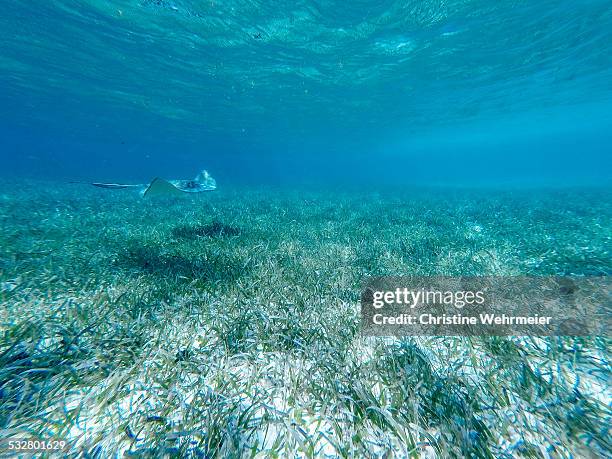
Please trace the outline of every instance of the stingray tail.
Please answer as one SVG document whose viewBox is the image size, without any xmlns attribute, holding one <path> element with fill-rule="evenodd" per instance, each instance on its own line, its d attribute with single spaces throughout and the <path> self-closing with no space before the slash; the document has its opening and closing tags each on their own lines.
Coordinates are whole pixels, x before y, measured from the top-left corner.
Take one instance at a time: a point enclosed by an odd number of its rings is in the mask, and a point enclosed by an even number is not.
<svg viewBox="0 0 612 459">
<path fill-rule="evenodd" d="M 139 188 L 143 187 L 143 185 L 137 184 L 127 184 L 107 183 L 103 183 L 95 182 L 91 184 L 97 187 L 109 189 L 130 189 Z"/>
</svg>

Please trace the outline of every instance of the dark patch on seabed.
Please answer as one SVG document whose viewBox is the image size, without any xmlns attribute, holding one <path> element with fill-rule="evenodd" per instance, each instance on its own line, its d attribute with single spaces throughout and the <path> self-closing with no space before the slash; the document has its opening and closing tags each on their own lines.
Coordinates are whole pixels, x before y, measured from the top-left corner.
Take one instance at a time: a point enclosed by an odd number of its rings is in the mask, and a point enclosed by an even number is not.
<svg viewBox="0 0 612 459">
<path fill-rule="evenodd" d="M 245 273 L 246 267 L 239 264 L 237 260 L 225 254 L 201 254 L 188 256 L 180 253 L 164 252 L 158 247 L 146 246 L 135 242 L 124 251 L 117 259 L 117 265 L 122 267 L 163 277 L 168 275 L 189 280 L 195 280 L 210 283 L 230 283 L 235 281 Z"/>
<path fill-rule="evenodd" d="M 172 235 L 177 238 L 184 239 L 194 239 L 199 237 L 220 238 L 239 235 L 241 231 L 239 228 L 221 223 L 222 222 L 215 221 L 206 225 L 189 225 L 179 226 L 172 229 Z"/>
</svg>

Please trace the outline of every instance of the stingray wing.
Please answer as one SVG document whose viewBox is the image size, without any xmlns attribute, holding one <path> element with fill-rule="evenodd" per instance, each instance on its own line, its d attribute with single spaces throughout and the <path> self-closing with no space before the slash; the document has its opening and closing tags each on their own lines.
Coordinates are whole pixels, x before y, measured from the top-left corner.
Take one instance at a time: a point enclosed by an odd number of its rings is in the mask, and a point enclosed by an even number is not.
<svg viewBox="0 0 612 459">
<path fill-rule="evenodd" d="M 160 195 L 179 195 L 183 192 L 174 185 L 168 181 L 160 178 L 155 178 L 144 190 L 142 194 L 143 197 L 149 196 Z"/>
</svg>

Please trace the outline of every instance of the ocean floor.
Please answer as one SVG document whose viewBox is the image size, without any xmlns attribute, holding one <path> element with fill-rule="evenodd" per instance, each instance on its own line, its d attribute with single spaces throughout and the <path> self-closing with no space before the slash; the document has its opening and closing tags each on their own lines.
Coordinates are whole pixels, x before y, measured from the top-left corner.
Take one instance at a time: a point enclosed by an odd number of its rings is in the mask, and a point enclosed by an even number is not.
<svg viewBox="0 0 612 459">
<path fill-rule="evenodd" d="M 0 185 L 0 425 L 4 436 L 63 437 L 73 443 L 71 453 L 86 452 L 93 458 L 129 453 L 135 458 L 166 455 L 204 457 L 554 457 L 589 457 L 610 454 L 610 341 L 603 338 L 453 337 L 363 338 L 359 330 L 360 284 L 365 275 L 609 275 L 612 271 L 612 192 L 592 189 L 511 191 L 444 189 L 375 193 L 252 188 L 232 188 L 177 200 L 143 199 L 129 192 L 100 190 L 86 185 L 4 180 Z"/>
</svg>

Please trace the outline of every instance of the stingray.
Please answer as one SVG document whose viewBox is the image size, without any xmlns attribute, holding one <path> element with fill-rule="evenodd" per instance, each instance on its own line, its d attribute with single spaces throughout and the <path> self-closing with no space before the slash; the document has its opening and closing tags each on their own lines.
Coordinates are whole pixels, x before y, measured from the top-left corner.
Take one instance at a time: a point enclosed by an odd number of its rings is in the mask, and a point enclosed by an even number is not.
<svg viewBox="0 0 612 459">
<path fill-rule="evenodd" d="M 96 182 L 91 184 L 97 187 L 108 189 L 131 189 L 138 190 L 142 197 L 157 195 L 181 195 L 184 193 L 198 193 L 206 191 L 214 191 L 216 188 L 216 181 L 206 170 L 202 170 L 193 180 L 167 180 L 157 177 L 147 184 L 130 184 L 108 183 L 102 183 Z"/>
</svg>

